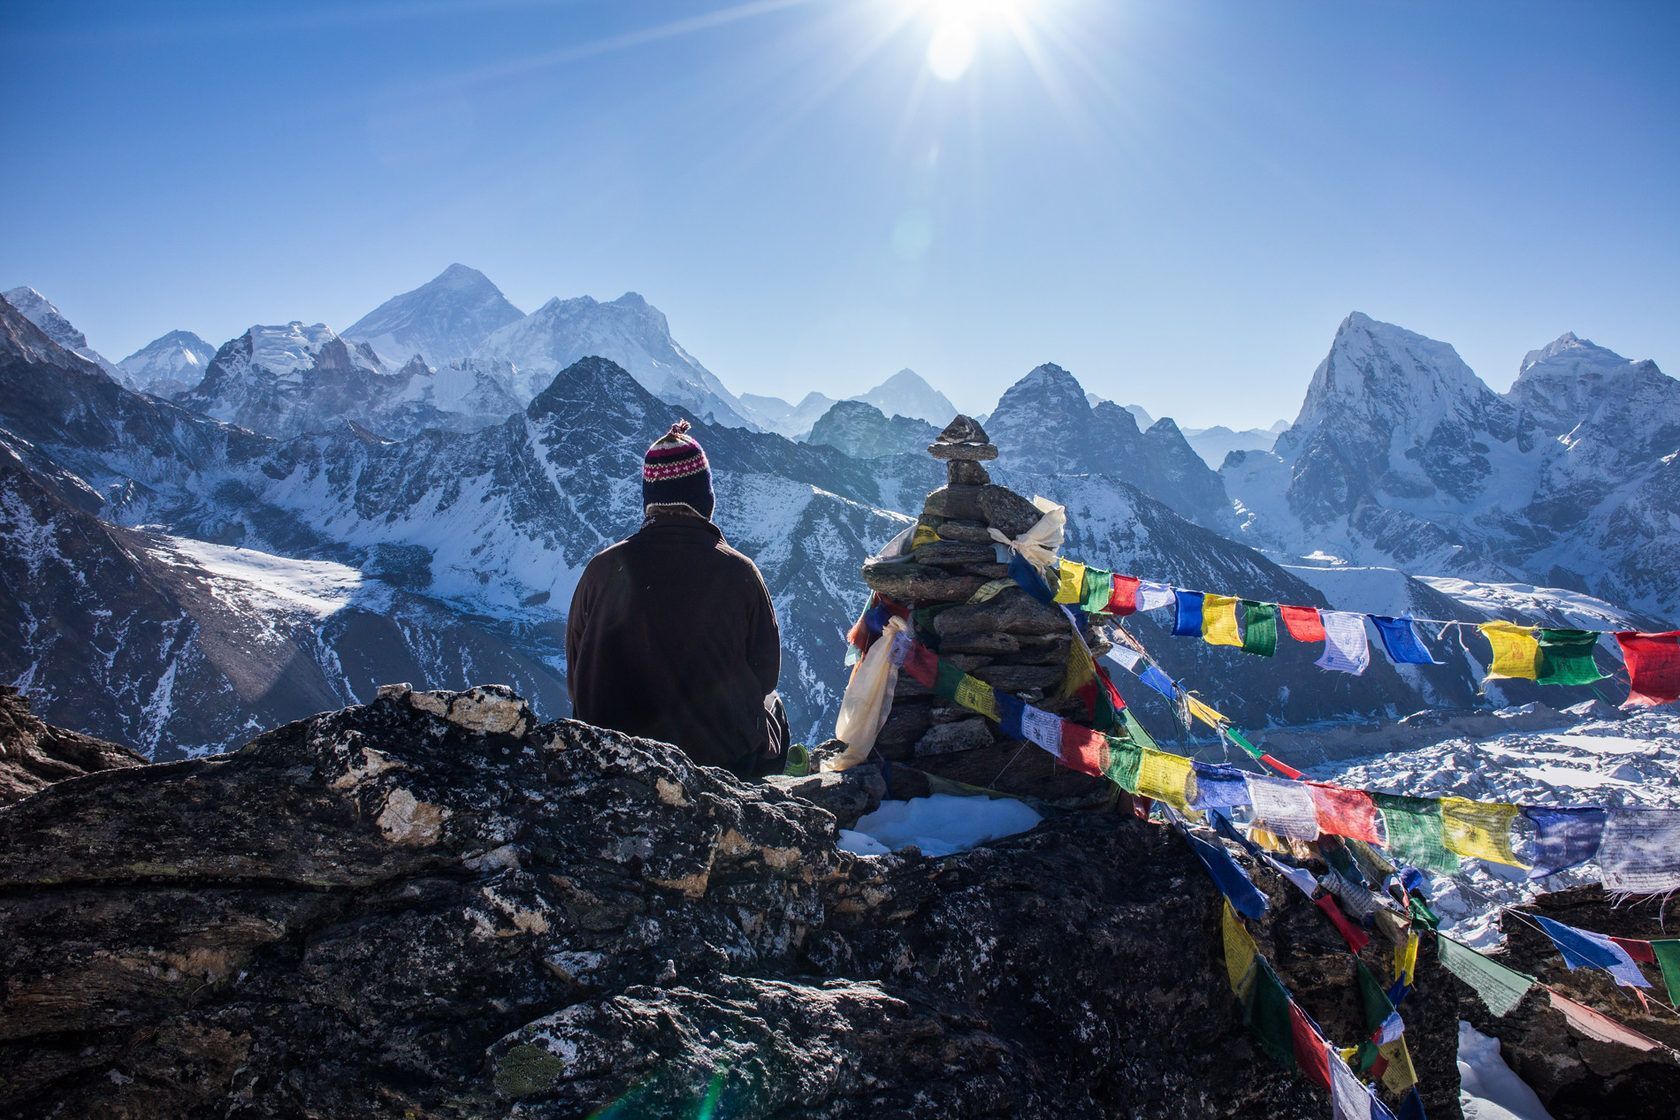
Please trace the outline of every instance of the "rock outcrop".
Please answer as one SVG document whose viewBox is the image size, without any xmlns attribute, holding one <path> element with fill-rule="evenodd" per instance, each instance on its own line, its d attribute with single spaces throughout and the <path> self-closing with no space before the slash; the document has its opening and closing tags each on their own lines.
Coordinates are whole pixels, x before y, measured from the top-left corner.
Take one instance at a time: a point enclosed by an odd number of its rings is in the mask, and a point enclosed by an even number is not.
<svg viewBox="0 0 1680 1120">
<path fill-rule="evenodd" d="M 140 765 L 147 760 L 121 745 L 46 724 L 32 713 L 27 700 L 11 687 L 0 685 L 0 805 L 16 801 L 51 784 L 95 772 Z"/>
<path fill-rule="evenodd" d="M 676 749 L 567 721 L 535 725 L 526 704 L 504 688 L 417 694 L 397 686 L 371 703 L 280 727 L 230 755 L 110 771 L 54 786 L 0 810 L 0 1114 L 67 1117 L 520 1116 L 941 1117 L 1322 1117 L 1326 1095 L 1271 1065 L 1251 1044 L 1223 973 L 1217 893 L 1173 832 L 1110 812 L 1055 814 L 1031 833 L 949 858 L 855 857 L 835 849 L 836 818 L 784 790 L 693 765 Z M 1357 1038 L 1360 1022 L 1351 961 L 1328 922 L 1286 887 L 1258 936 L 1295 995 L 1335 1039 Z M 1430 1116 L 1456 1116 L 1455 1006 L 1428 960 L 1408 1008 L 1407 1038 L 1428 1087 Z"/>
</svg>

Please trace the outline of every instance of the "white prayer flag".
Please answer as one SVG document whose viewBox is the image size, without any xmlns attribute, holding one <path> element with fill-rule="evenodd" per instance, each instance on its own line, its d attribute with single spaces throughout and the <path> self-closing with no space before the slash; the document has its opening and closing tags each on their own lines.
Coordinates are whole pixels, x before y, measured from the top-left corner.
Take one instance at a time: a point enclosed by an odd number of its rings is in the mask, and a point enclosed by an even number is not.
<svg viewBox="0 0 1680 1120">
<path fill-rule="evenodd" d="M 1334 1043 L 1326 1042 L 1333 1113 L 1333 1120 L 1371 1120 L 1372 1115 L 1371 1098 L 1366 1088 L 1343 1059 Z"/>
<path fill-rule="evenodd" d="M 1022 716 L 1022 726 L 1024 737 L 1059 758 L 1062 720 L 1057 716 L 1029 704 L 1024 706 Z"/>
<path fill-rule="evenodd" d="M 1320 835 L 1315 803 L 1309 788 L 1303 783 L 1250 774 L 1245 778 L 1251 801 L 1254 821 L 1271 832 L 1304 840 L 1314 840 Z"/>
<path fill-rule="evenodd" d="M 1326 636 L 1324 652 L 1315 663 L 1321 669 L 1361 675 L 1369 665 L 1370 657 L 1365 615 L 1349 612 L 1325 610 L 1319 613 Z"/>
<path fill-rule="evenodd" d="M 1123 645 L 1116 645 L 1104 655 L 1114 661 L 1130 672 L 1143 660 L 1143 655 L 1137 651 Z"/>
<path fill-rule="evenodd" d="M 1138 611 L 1152 611 L 1163 607 L 1175 605 L 1176 599 L 1171 585 L 1155 581 L 1141 580 L 1137 594 Z"/>
<path fill-rule="evenodd" d="M 1666 893 L 1680 888 L 1680 810 L 1661 808 L 1610 808 L 1597 858 L 1603 870 L 1603 883 L 1607 890 L 1646 894 Z"/>
</svg>

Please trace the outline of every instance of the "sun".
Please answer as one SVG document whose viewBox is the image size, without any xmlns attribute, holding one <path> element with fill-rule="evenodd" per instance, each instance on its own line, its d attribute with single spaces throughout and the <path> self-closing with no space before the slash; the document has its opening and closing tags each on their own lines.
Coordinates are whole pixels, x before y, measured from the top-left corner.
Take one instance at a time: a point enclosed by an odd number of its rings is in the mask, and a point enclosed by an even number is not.
<svg viewBox="0 0 1680 1120">
<path fill-rule="evenodd" d="M 905 0 L 930 29 L 926 58 L 928 69 L 935 77 L 948 82 L 958 81 L 967 73 L 977 54 L 983 37 L 999 30 L 1008 30 L 1018 38 L 1043 0 Z"/>
</svg>

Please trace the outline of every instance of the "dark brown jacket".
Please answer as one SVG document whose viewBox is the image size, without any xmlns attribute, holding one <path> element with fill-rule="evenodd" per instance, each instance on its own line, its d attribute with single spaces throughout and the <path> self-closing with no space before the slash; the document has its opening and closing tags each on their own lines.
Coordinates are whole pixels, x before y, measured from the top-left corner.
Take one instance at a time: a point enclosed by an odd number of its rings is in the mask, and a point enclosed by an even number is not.
<svg viewBox="0 0 1680 1120">
<path fill-rule="evenodd" d="M 574 593 L 567 625 L 568 685 L 576 719 L 677 745 L 702 764 L 727 768 L 744 775 L 762 772 L 768 741 L 766 698 L 776 687 L 780 666 L 780 637 L 774 607 L 754 562 L 728 545 L 715 525 L 683 505 L 655 505 L 636 534 L 602 551 L 589 562 Z"/>
</svg>

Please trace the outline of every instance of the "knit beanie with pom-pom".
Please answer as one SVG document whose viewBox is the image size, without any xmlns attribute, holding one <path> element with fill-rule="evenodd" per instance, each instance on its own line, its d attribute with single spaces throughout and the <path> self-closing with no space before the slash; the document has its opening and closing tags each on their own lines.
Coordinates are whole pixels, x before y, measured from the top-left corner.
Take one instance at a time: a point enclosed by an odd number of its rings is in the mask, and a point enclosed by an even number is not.
<svg viewBox="0 0 1680 1120">
<path fill-rule="evenodd" d="M 710 467 L 702 447 L 696 440 L 687 434 L 690 426 L 687 420 L 679 420 L 662 436 L 651 445 L 644 456 L 643 479 L 643 507 L 659 503 L 686 503 L 709 520 L 714 511 L 714 497 Z"/>
</svg>

